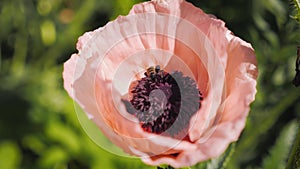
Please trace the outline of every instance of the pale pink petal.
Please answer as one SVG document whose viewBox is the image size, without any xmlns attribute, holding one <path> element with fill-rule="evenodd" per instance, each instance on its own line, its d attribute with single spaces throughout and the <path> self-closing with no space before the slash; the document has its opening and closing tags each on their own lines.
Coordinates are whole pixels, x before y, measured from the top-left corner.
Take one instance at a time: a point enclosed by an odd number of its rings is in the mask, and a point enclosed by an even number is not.
<svg viewBox="0 0 300 169">
<path fill-rule="evenodd" d="M 74 77 L 77 60 L 78 56 L 75 54 L 73 54 L 70 59 L 66 62 L 64 64 L 63 78 L 64 80 L 64 87 L 65 89 L 72 98 L 73 96 L 73 89 Z"/>
<path fill-rule="evenodd" d="M 97 31 L 90 31 L 92 32 L 87 32 L 78 39 L 78 43 L 76 44 L 76 48 L 79 50 L 83 49 L 88 42 L 93 36 L 96 32 Z"/>
</svg>

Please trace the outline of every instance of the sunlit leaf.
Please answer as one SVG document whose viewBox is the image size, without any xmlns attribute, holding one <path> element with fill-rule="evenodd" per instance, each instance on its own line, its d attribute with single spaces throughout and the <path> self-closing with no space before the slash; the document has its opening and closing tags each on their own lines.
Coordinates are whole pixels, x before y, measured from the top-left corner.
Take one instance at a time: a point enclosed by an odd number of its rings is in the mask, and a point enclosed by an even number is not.
<svg viewBox="0 0 300 169">
<path fill-rule="evenodd" d="M 22 156 L 20 151 L 18 147 L 15 143 L 7 141 L 8 142 L 0 142 L 0 168 L 3 169 L 18 169 L 20 166 L 20 164 Z"/>
<path fill-rule="evenodd" d="M 62 145 L 66 148 L 66 150 L 70 152 L 70 154 L 74 154 L 79 153 L 80 148 L 79 139 L 80 135 L 78 135 L 71 129 L 64 125 L 58 121 L 54 121 L 50 123 L 49 124 L 46 129 L 46 133 L 49 138 L 50 139 Z"/>
<path fill-rule="evenodd" d="M 42 167 L 49 168 L 49 167 L 53 168 L 55 166 L 63 163 L 67 161 L 68 157 L 68 156 L 64 150 L 62 148 L 58 147 L 51 147 L 45 151 L 42 155 L 42 156 L 39 160 L 39 165 Z"/>
<path fill-rule="evenodd" d="M 56 39 L 56 30 L 55 26 L 53 22 L 49 20 L 45 21 L 44 21 L 41 26 L 41 36 L 43 41 L 46 46 L 50 45 L 54 43 Z"/>
<path fill-rule="evenodd" d="M 114 3 L 115 8 L 115 12 L 112 17 L 112 19 L 114 19 L 119 15 L 126 15 L 134 4 L 137 4 L 135 3 L 142 1 L 140 0 L 115 0 L 115 5 Z"/>
<path fill-rule="evenodd" d="M 293 3 L 296 13 L 297 14 L 294 14 L 293 18 L 297 20 L 298 21 L 300 21 L 300 4 L 299 0 L 292 0 L 291 2 Z"/>
</svg>

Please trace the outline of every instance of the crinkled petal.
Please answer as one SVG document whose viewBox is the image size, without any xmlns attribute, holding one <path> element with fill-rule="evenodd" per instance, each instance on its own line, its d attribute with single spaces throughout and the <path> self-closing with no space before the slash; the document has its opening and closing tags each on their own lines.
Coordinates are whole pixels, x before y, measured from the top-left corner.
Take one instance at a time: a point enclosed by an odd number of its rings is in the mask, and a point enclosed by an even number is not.
<svg viewBox="0 0 300 169">
<path fill-rule="evenodd" d="M 105 72 L 106 69 L 112 68 L 122 61 L 121 59 L 113 60 L 116 57 L 109 57 L 109 53 L 103 60 L 106 60 L 100 63 L 100 61 L 97 49 L 90 46 L 92 44 L 85 44 L 83 49 L 79 51 L 79 55 L 75 55 L 70 60 L 66 62 L 64 74 L 68 74 L 68 77 L 64 76 L 66 88 L 66 91 L 73 92 L 72 96 L 89 116 L 112 142 L 124 149 L 125 152 L 132 154 L 136 153 L 136 151 L 132 152 L 133 148 L 139 148 L 140 151 L 145 152 L 149 156 L 156 154 L 163 154 L 161 153 L 171 154 L 188 149 L 194 149 L 195 145 L 188 142 L 183 142 L 170 138 L 159 136 L 144 132 L 140 127 L 138 123 L 131 121 L 123 116 L 120 112 L 125 112 L 124 105 L 120 102 L 121 98 L 121 92 L 117 91 L 113 96 L 111 90 L 113 87 L 111 82 L 112 80 L 109 74 L 111 72 Z M 81 40 L 88 41 L 88 38 L 79 38 L 79 43 L 82 43 Z M 73 64 L 73 67 L 67 66 Z M 101 69 L 98 68 L 100 64 Z M 95 36 L 99 36 L 97 33 Z M 111 50 L 112 53 L 115 50 Z M 67 85 L 71 83 L 73 85 Z M 128 113 L 124 114 L 128 116 Z"/>
<path fill-rule="evenodd" d="M 85 34 L 80 38 L 77 44 L 78 54 L 72 55 L 71 59 L 65 63 L 63 75 L 65 88 L 69 94 L 82 108 L 108 138 L 126 152 L 142 157 L 144 162 L 151 165 L 169 164 L 175 167 L 181 167 L 193 165 L 200 161 L 215 157 L 221 154 L 231 142 L 237 140 L 244 126 L 249 110 L 249 104 L 254 100 L 257 72 L 255 55 L 252 48 L 249 44 L 234 36 L 225 26 L 224 22 L 204 13 L 202 10 L 183 0 L 153 0 L 149 2 L 145 2 L 134 6 L 128 16 L 120 16 L 114 21 L 110 22 L 104 27 Z M 141 128 L 138 120 L 127 112 L 121 99 L 131 97 L 127 90 L 132 87 L 132 83 L 141 77 L 146 67 L 160 65 L 168 72 L 178 70 L 195 79 L 201 92 L 203 93 L 204 99 L 201 103 L 201 108 L 190 120 L 188 139 L 182 140 L 158 135 L 146 132 Z"/>
</svg>

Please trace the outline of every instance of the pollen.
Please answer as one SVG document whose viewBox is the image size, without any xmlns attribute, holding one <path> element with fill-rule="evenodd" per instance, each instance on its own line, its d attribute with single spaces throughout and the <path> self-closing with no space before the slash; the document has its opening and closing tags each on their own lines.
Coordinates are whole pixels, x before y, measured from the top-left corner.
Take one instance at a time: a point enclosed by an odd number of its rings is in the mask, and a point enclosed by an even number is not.
<svg viewBox="0 0 300 169">
<path fill-rule="evenodd" d="M 187 76 L 184 76 L 182 72 L 176 71 L 169 73 L 163 70 L 157 71 L 150 76 L 148 72 L 145 72 L 145 77 L 141 78 L 131 92 L 132 97 L 130 101 L 123 100 L 127 110 L 127 112 L 135 116 L 138 120 L 141 126 L 145 131 L 158 134 L 164 133 L 172 136 L 177 134 L 188 127 L 190 119 L 201 107 L 201 101 L 203 98 L 201 92 L 198 90 L 196 82 L 191 78 Z"/>
</svg>

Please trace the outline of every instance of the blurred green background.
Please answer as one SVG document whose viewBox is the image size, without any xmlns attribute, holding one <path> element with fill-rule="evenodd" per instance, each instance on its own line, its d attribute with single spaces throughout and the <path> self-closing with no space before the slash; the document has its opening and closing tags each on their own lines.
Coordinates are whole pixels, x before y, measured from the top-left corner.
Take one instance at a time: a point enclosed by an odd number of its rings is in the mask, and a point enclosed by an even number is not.
<svg viewBox="0 0 300 169">
<path fill-rule="evenodd" d="M 78 122 L 72 101 L 63 88 L 62 75 L 62 64 L 69 58 L 72 53 L 76 53 L 75 45 L 78 37 L 84 33 L 105 25 L 110 20 L 121 14 L 127 14 L 132 5 L 140 1 L 137 0 L 36 0 L 0 0 L 0 128 L 0 169 L 127 169 L 154 169 L 155 167 L 146 166 L 138 159 L 120 157 L 112 154 L 98 147 L 86 134 Z M 300 113 L 300 89 L 293 86 L 291 82 L 295 74 L 296 48 L 300 39 L 299 24 L 293 18 L 295 14 L 294 7 L 289 0 L 254 0 L 248 1 L 242 0 L 220 1 L 190 0 L 193 4 L 225 21 L 229 29 L 246 41 L 251 42 L 256 51 L 259 64 L 258 92 L 249 116 L 246 127 L 240 139 L 235 145 L 235 150 L 230 153 L 231 159 L 218 159 L 209 164 L 200 164 L 192 168 L 221 168 L 215 164 L 221 161 L 227 163 L 227 168 L 237 169 L 246 168 L 283 169 L 287 165 L 291 168 L 300 168 L 300 149 L 297 145 L 300 141 L 300 134 L 298 129 Z"/>
</svg>

